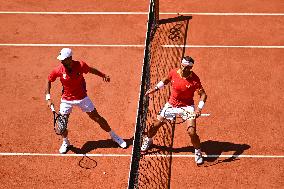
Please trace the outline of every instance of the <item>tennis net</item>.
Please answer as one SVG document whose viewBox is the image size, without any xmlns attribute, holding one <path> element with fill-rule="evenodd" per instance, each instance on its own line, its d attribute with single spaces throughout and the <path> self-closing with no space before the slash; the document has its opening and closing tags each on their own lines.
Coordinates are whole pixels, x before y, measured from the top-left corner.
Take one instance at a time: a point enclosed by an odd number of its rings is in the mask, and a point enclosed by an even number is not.
<svg viewBox="0 0 284 189">
<path fill-rule="evenodd" d="M 186 35 L 188 28 L 188 23 L 191 17 L 179 16 L 167 19 L 159 19 L 159 4 L 158 0 L 150 0 L 147 31 L 144 54 L 144 58 L 142 74 L 138 107 L 132 155 L 129 175 L 128 186 L 129 189 L 140 188 L 170 188 L 171 164 L 172 161 L 171 150 L 173 143 L 174 131 L 175 125 L 169 122 L 160 128 L 155 137 L 153 148 L 145 155 L 140 154 L 140 148 L 143 137 L 143 133 L 147 131 L 152 123 L 154 122 L 159 111 L 167 101 L 170 93 L 169 87 L 166 87 L 162 90 L 160 90 L 152 95 L 145 97 L 145 93 L 150 87 L 154 87 L 159 80 L 167 75 L 170 69 L 178 67 L 184 54 L 184 47 L 186 40 Z"/>
</svg>

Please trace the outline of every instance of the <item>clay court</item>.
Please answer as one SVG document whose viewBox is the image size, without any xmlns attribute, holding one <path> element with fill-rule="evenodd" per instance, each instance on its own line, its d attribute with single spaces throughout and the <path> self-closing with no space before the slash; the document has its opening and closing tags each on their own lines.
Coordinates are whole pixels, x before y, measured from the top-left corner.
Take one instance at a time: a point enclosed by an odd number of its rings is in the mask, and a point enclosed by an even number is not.
<svg viewBox="0 0 284 189">
<path fill-rule="evenodd" d="M 149 1 L 127 0 L 90 1 L 52 0 L 18 0 L 8 1 L 0 0 L 0 53 L 2 60 L 0 67 L 0 177 L 0 188 L 94 188 L 99 189 L 118 188 L 128 188 L 128 182 L 141 81 Z M 178 1 L 160 0 L 160 18 L 170 18 L 179 14 L 192 16 L 188 29 L 185 53 L 195 58 L 196 64 L 193 69 L 199 76 L 208 96 L 204 111 L 211 116 L 198 119 L 198 130 L 205 154 L 209 157 L 203 166 L 197 167 L 194 161 L 190 140 L 183 127 L 176 127 L 174 141 L 170 188 L 284 188 L 284 146 L 283 142 L 284 132 L 284 62 L 284 5 L 282 0 L 248 0 L 244 1 L 226 0 L 201 1 L 193 0 L 184 2 Z M 73 59 L 84 61 L 111 76 L 111 83 L 104 83 L 101 78 L 90 74 L 85 75 L 88 92 L 97 109 L 119 135 L 123 137 L 128 144 L 128 149 L 120 149 L 99 126 L 91 121 L 87 115 L 75 108 L 69 120 L 69 138 L 73 147 L 66 155 L 57 154 L 62 140 L 53 131 L 53 116 L 45 101 L 46 79 L 51 70 L 60 63 L 56 58 L 62 47 L 69 47 L 73 49 Z M 61 85 L 58 79 L 52 86 L 51 94 L 58 109 L 60 103 Z"/>
</svg>

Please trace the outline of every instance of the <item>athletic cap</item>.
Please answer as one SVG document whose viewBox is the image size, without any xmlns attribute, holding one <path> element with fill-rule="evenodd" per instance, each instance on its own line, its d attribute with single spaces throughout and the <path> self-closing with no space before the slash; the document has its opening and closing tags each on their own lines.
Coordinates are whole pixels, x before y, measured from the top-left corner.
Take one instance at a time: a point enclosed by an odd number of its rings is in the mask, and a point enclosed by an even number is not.
<svg viewBox="0 0 284 189">
<path fill-rule="evenodd" d="M 192 58 L 188 56 L 187 56 L 183 58 L 181 63 L 183 64 L 181 65 L 188 66 L 193 66 L 194 62 L 193 58 Z"/>
<path fill-rule="evenodd" d="M 59 56 L 56 58 L 59 60 L 63 60 L 67 58 L 72 56 L 72 50 L 69 48 L 63 48 L 60 52 Z"/>
</svg>

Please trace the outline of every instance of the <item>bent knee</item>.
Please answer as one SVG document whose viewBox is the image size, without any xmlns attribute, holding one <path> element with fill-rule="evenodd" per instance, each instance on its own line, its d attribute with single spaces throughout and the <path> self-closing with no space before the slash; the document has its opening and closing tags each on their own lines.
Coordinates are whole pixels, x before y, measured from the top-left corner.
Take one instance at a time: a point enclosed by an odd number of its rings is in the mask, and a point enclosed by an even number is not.
<svg viewBox="0 0 284 189">
<path fill-rule="evenodd" d="M 187 132 L 190 136 L 194 136 L 197 135 L 196 130 L 196 128 L 192 126 L 188 126 L 187 131 Z"/>
<path fill-rule="evenodd" d="M 165 120 L 165 118 L 160 115 L 157 115 L 157 120 L 160 122 L 164 122 Z"/>
</svg>

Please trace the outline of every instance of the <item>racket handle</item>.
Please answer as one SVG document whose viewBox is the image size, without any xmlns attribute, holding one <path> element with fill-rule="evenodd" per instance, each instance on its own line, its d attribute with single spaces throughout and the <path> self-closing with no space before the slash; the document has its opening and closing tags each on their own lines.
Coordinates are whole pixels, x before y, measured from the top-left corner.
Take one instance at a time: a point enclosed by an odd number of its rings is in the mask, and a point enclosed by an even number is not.
<svg viewBox="0 0 284 189">
<path fill-rule="evenodd" d="M 55 109 L 53 104 L 52 105 L 51 103 L 50 108 L 54 113 L 55 111 Z"/>
</svg>

